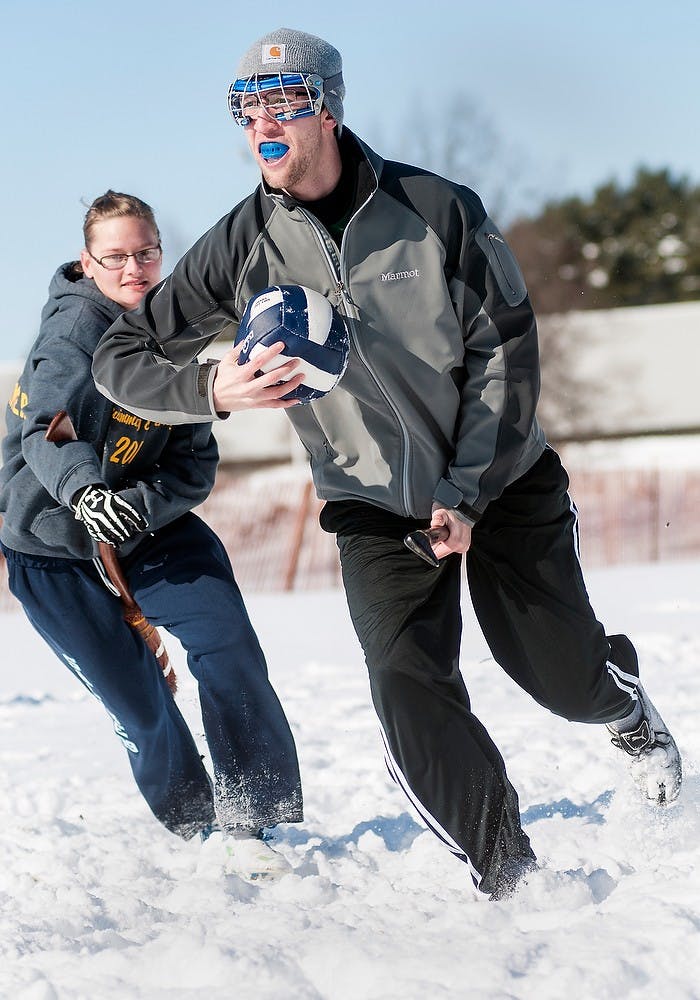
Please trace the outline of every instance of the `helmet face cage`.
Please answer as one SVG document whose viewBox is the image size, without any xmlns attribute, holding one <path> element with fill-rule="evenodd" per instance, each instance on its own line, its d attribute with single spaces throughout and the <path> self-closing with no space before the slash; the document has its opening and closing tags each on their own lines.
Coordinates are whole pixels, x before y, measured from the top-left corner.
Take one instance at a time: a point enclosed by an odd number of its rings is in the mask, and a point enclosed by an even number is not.
<svg viewBox="0 0 700 1000">
<path fill-rule="evenodd" d="M 271 120 L 286 121 L 319 114 L 323 104 L 323 79 L 313 74 L 283 74 L 261 75 L 256 73 L 247 78 L 239 78 L 232 83 L 228 92 L 228 108 L 235 122 L 245 128 L 254 118 L 250 115 L 246 115 L 246 104 L 253 110 L 260 111 Z M 304 97 L 298 98 L 300 90 Z"/>
</svg>

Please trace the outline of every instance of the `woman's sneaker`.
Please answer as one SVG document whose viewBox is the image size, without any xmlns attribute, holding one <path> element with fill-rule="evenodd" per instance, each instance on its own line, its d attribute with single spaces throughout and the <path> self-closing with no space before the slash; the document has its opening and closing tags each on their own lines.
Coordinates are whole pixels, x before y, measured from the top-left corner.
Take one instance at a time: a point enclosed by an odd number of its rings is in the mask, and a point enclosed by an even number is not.
<svg viewBox="0 0 700 1000">
<path fill-rule="evenodd" d="M 682 781 L 682 769 L 681 758 L 673 737 L 640 683 L 636 690 L 643 717 L 634 729 L 623 731 L 619 729 L 620 723 L 607 724 L 613 745 L 626 752 L 629 769 L 635 782 L 649 800 L 661 806 L 678 798 Z"/>
<path fill-rule="evenodd" d="M 206 840 L 203 849 L 210 859 L 215 855 L 224 873 L 236 875 L 245 881 L 252 883 L 273 882 L 294 870 L 286 859 L 263 839 L 262 833 L 255 831 L 242 831 L 234 833 L 225 833 L 215 830 Z"/>
</svg>

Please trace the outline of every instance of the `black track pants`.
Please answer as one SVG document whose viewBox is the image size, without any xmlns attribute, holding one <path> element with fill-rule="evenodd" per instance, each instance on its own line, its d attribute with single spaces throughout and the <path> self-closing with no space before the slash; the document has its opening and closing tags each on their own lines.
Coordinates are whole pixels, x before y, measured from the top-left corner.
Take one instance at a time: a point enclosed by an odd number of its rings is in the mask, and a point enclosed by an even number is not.
<svg viewBox="0 0 700 1000">
<path fill-rule="evenodd" d="M 521 829 L 517 797 L 496 746 L 473 712 L 459 667 L 461 629 L 459 556 L 450 556 L 435 570 L 404 548 L 402 537 L 418 523 L 354 500 L 327 503 L 320 518 L 324 529 L 336 532 L 349 610 L 366 658 L 373 701 L 383 733 L 389 770 L 433 831 L 469 866 L 475 883 L 485 893 L 496 888 L 499 870 L 509 859 L 532 856 L 528 838 Z M 520 685 L 553 712 L 580 721 L 603 722 L 622 716 L 632 705 L 630 694 L 637 676 L 636 654 L 626 637 L 606 637 L 589 604 L 576 551 L 576 519 L 568 493 L 568 480 L 555 452 L 548 448 L 534 467 L 492 503 L 474 531 L 466 565 L 474 609 L 495 658 Z"/>
<path fill-rule="evenodd" d="M 568 494 L 569 480 L 556 452 L 548 447 L 536 464 L 492 503 L 472 533 L 472 544 L 467 556 L 467 572 L 473 608 L 495 659 L 518 684 L 551 712 L 573 721 L 604 723 L 621 717 L 634 706 L 630 693 L 638 677 L 637 656 L 626 636 L 607 636 L 591 609 L 578 556 L 578 528 L 576 510 Z"/>
</svg>

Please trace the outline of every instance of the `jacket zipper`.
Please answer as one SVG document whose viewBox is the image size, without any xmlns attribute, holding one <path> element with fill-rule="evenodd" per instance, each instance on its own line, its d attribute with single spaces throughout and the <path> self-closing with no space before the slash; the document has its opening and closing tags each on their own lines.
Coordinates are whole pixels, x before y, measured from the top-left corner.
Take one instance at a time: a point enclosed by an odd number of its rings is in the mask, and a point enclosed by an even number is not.
<svg viewBox="0 0 700 1000">
<path fill-rule="evenodd" d="M 409 484 L 409 455 L 410 437 L 406 425 L 392 399 L 368 360 L 360 345 L 355 326 L 354 308 L 343 273 L 343 250 L 347 233 L 353 221 L 371 198 L 372 194 L 352 215 L 346 226 L 341 239 L 340 260 L 336 261 L 329 251 L 319 224 L 313 216 L 297 205 L 314 232 L 331 271 L 336 281 L 335 293 L 338 299 L 338 304 L 343 303 L 346 316 L 349 321 L 350 335 L 357 353 L 394 416 L 401 432 L 403 443 L 403 457 L 401 465 L 401 498 L 404 514 L 410 517 L 412 513 L 408 506 Z"/>
</svg>

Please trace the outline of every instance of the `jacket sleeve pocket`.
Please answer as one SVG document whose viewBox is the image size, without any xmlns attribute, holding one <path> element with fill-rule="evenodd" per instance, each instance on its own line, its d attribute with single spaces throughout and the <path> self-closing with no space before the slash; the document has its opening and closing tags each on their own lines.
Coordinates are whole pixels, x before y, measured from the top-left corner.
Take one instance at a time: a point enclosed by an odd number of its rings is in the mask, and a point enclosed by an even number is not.
<svg viewBox="0 0 700 1000">
<path fill-rule="evenodd" d="M 498 229 L 490 218 L 486 217 L 481 225 L 476 231 L 475 238 L 477 244 L 486 257 L 489 267 L 495 278 L 502 296 L 509 306 L 514 307 L 520 304 L 527 296 L 527 288 L 521 270 L 513 253 Z"/>
</svg>

